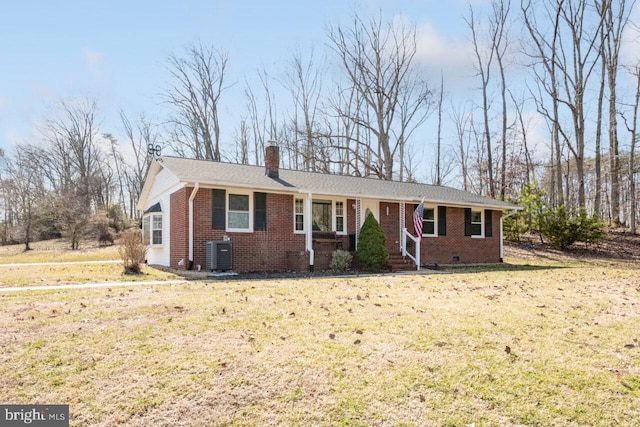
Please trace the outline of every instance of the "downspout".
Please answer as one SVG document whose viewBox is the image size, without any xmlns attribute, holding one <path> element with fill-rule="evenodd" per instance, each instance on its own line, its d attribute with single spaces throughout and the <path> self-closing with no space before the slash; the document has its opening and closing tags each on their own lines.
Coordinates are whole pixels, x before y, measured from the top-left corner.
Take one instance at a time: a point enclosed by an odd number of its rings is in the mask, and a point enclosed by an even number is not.
<svg viewBox="0 0 640 427">
<path fill-rule="evenodd" d="M 309 253 L 309 271 L 314 273 L 314 261 L 313 238 L 313 234 L 312 207 L 312 194 L 308 192 L 306 200 L 305 215 L 306 245 L 306 249 Z"/>
<path fill-rule="evenodd" d="M 194 215 L 193 202 L 197 193 L 199 189 L 199 182 L 196 182 L 189 198 L 189 231 L 188 229 L 189 237 L 188 245 L 189 251 L 188 260 L 188 265 L 187 269 L 192 271 L 193 265 L 194 227 Z"/>
<path fill-rule="evenodd" d="M 504 239 L 503 222 L 504 218 L 507 218 L 517 213 L 519 211 L 515 208 L 512 212 L 506 215 L 502 215 L 500 218 L 500 260 L 501 264 L 503 262 L 504 254 Z"/>
</svg>

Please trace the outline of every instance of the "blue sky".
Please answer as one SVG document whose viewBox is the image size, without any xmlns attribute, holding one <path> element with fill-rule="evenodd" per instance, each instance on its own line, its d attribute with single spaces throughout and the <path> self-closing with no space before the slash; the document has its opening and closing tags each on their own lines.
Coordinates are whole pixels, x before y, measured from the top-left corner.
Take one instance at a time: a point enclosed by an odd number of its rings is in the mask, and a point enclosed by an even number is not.
<svg viewBox="0 0 640 427">
<path fill-rule="evenodd" d="M 234 90 L 227 95 L 231 106 L 240 96 L 245 79 L 254 79 L 258 68 L 264 68 L 272 73 L 281 72 L 294 49 L 326 51 L 326 26 L 348 22 L 355 11 L 364 17 L 382 12 L 385 19 L 402 17 L 417 26 L 420 35 L 418 56 L 423 60 L 456 70 L 464 69 L 470 59 L 465 49 L 467 29 L 463 19 L 467 9 L 467 1 L 418 0 L 406 1 L 366 0 L 278 1 L 202 0 L 162 1 L 135 0 L 88 1 L 21 0 L 4 2 L 0 17 L 0 148 L 8 150 L 17 142 L 38 142 L 37 125 L 49 115 L 52 107 L 59 99 L 87 97 L 97 99 L 102 131 L 121 137 L 119 112 L 122 108 L 131 116 L 141 113 L 157 120 L 164 114 L 159 95 L 169 83 L 166 58 L 173 52 L 179 54 L 187 44 L 197 42 L 227 50 L 230 55 L 229 82 L 237 82 Z M 235 124 L 229 122 L 226 131 L 228 138 Z M 231 116 L 238 112 L 224 111 Z"/>
</svg>

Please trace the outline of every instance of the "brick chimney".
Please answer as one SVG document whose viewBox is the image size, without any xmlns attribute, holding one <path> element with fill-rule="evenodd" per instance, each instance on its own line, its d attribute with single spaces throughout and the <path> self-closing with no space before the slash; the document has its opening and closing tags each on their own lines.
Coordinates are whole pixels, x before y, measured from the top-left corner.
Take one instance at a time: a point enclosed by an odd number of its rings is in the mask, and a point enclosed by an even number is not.
<svg viewBox="0 0 640 427">
<path fill-rule="evenodd" d="M 265 172 L 268 177 L 277 179 L 279 176 L 279 147 L 275 145 L 270 145 L 265 148 Z"/>
</svg>

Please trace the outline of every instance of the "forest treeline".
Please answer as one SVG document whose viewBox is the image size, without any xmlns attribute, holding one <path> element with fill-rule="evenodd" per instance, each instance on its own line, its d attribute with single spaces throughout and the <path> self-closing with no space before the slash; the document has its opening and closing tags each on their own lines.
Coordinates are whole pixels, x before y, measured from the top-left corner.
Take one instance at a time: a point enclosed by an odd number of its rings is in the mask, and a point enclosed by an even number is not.
<svg viewBox="0 0 640 427">
<path fill-rule="evenodd" d="M 24 242 L 63 235 L 71 238 L 73 247 L 90 229 L 107 240 L 109 234 L 136 223 L 140 215 L 135 206 L 150 162 L 158 146 L 167 154 L 207 160 L 262 165 L 265 146 L 273 141 L 280 146 L 282 168 L 449 185 L 479 194 L 519 203 L 524 193 L 538 195 L 543 210 L 562 212 L 569 218 L 597 217 L 612 225 L 628 227 L 635 234 L 638 211 L 636 146 L 640 97 L 640 57 L 636 38 L 640 33 L 634 20 L 635 0 L 493 0 L 487 5 L 470 4 L 463 14 L 473 72 L 469 74 L 474 90 L 457 92 L 437 63 L 425 64 L 419 56 L 420 35 L 417 27 L 404 19 L 385 20 L 382 13 L 371 16 L 353 15 L 347 22 L 326 26 L 326 51 L 295 49 L 280 69 L 259 69 L 256 79 L 230 75 L 231 54 L 222 46 L 200 41 L 166 57 L 170 78 L 159 92 L 169 114 L 158 121 L 120 111 L 121 126 L 117 130 L 100 128 L 99 100 L 62 99 L 41 123 L 38 140 L 19 143 L 9 152 L 0 152 L 1 243 Z M 243 113 L 232 123 L 221 112 L 228 106 L 230 89 L 243 84 Z M 441 78 L 428 80 L 436 69 Z"/>
</svg>

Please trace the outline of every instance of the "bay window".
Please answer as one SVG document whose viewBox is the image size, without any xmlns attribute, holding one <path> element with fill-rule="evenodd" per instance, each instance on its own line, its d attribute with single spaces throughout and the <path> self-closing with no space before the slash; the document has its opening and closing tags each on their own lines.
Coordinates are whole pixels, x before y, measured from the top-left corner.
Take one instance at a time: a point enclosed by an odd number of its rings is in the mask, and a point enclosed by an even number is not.
<svg viewBox="0 0 640 427">
<path fill-rule="evenodd" d="M 160 246 L 163 242 L 163 218 L 162 213 L 152 213 L 144 216 L 142 221 L 143 229 L 143 243 L 146 245 Z"/>
</svg>

